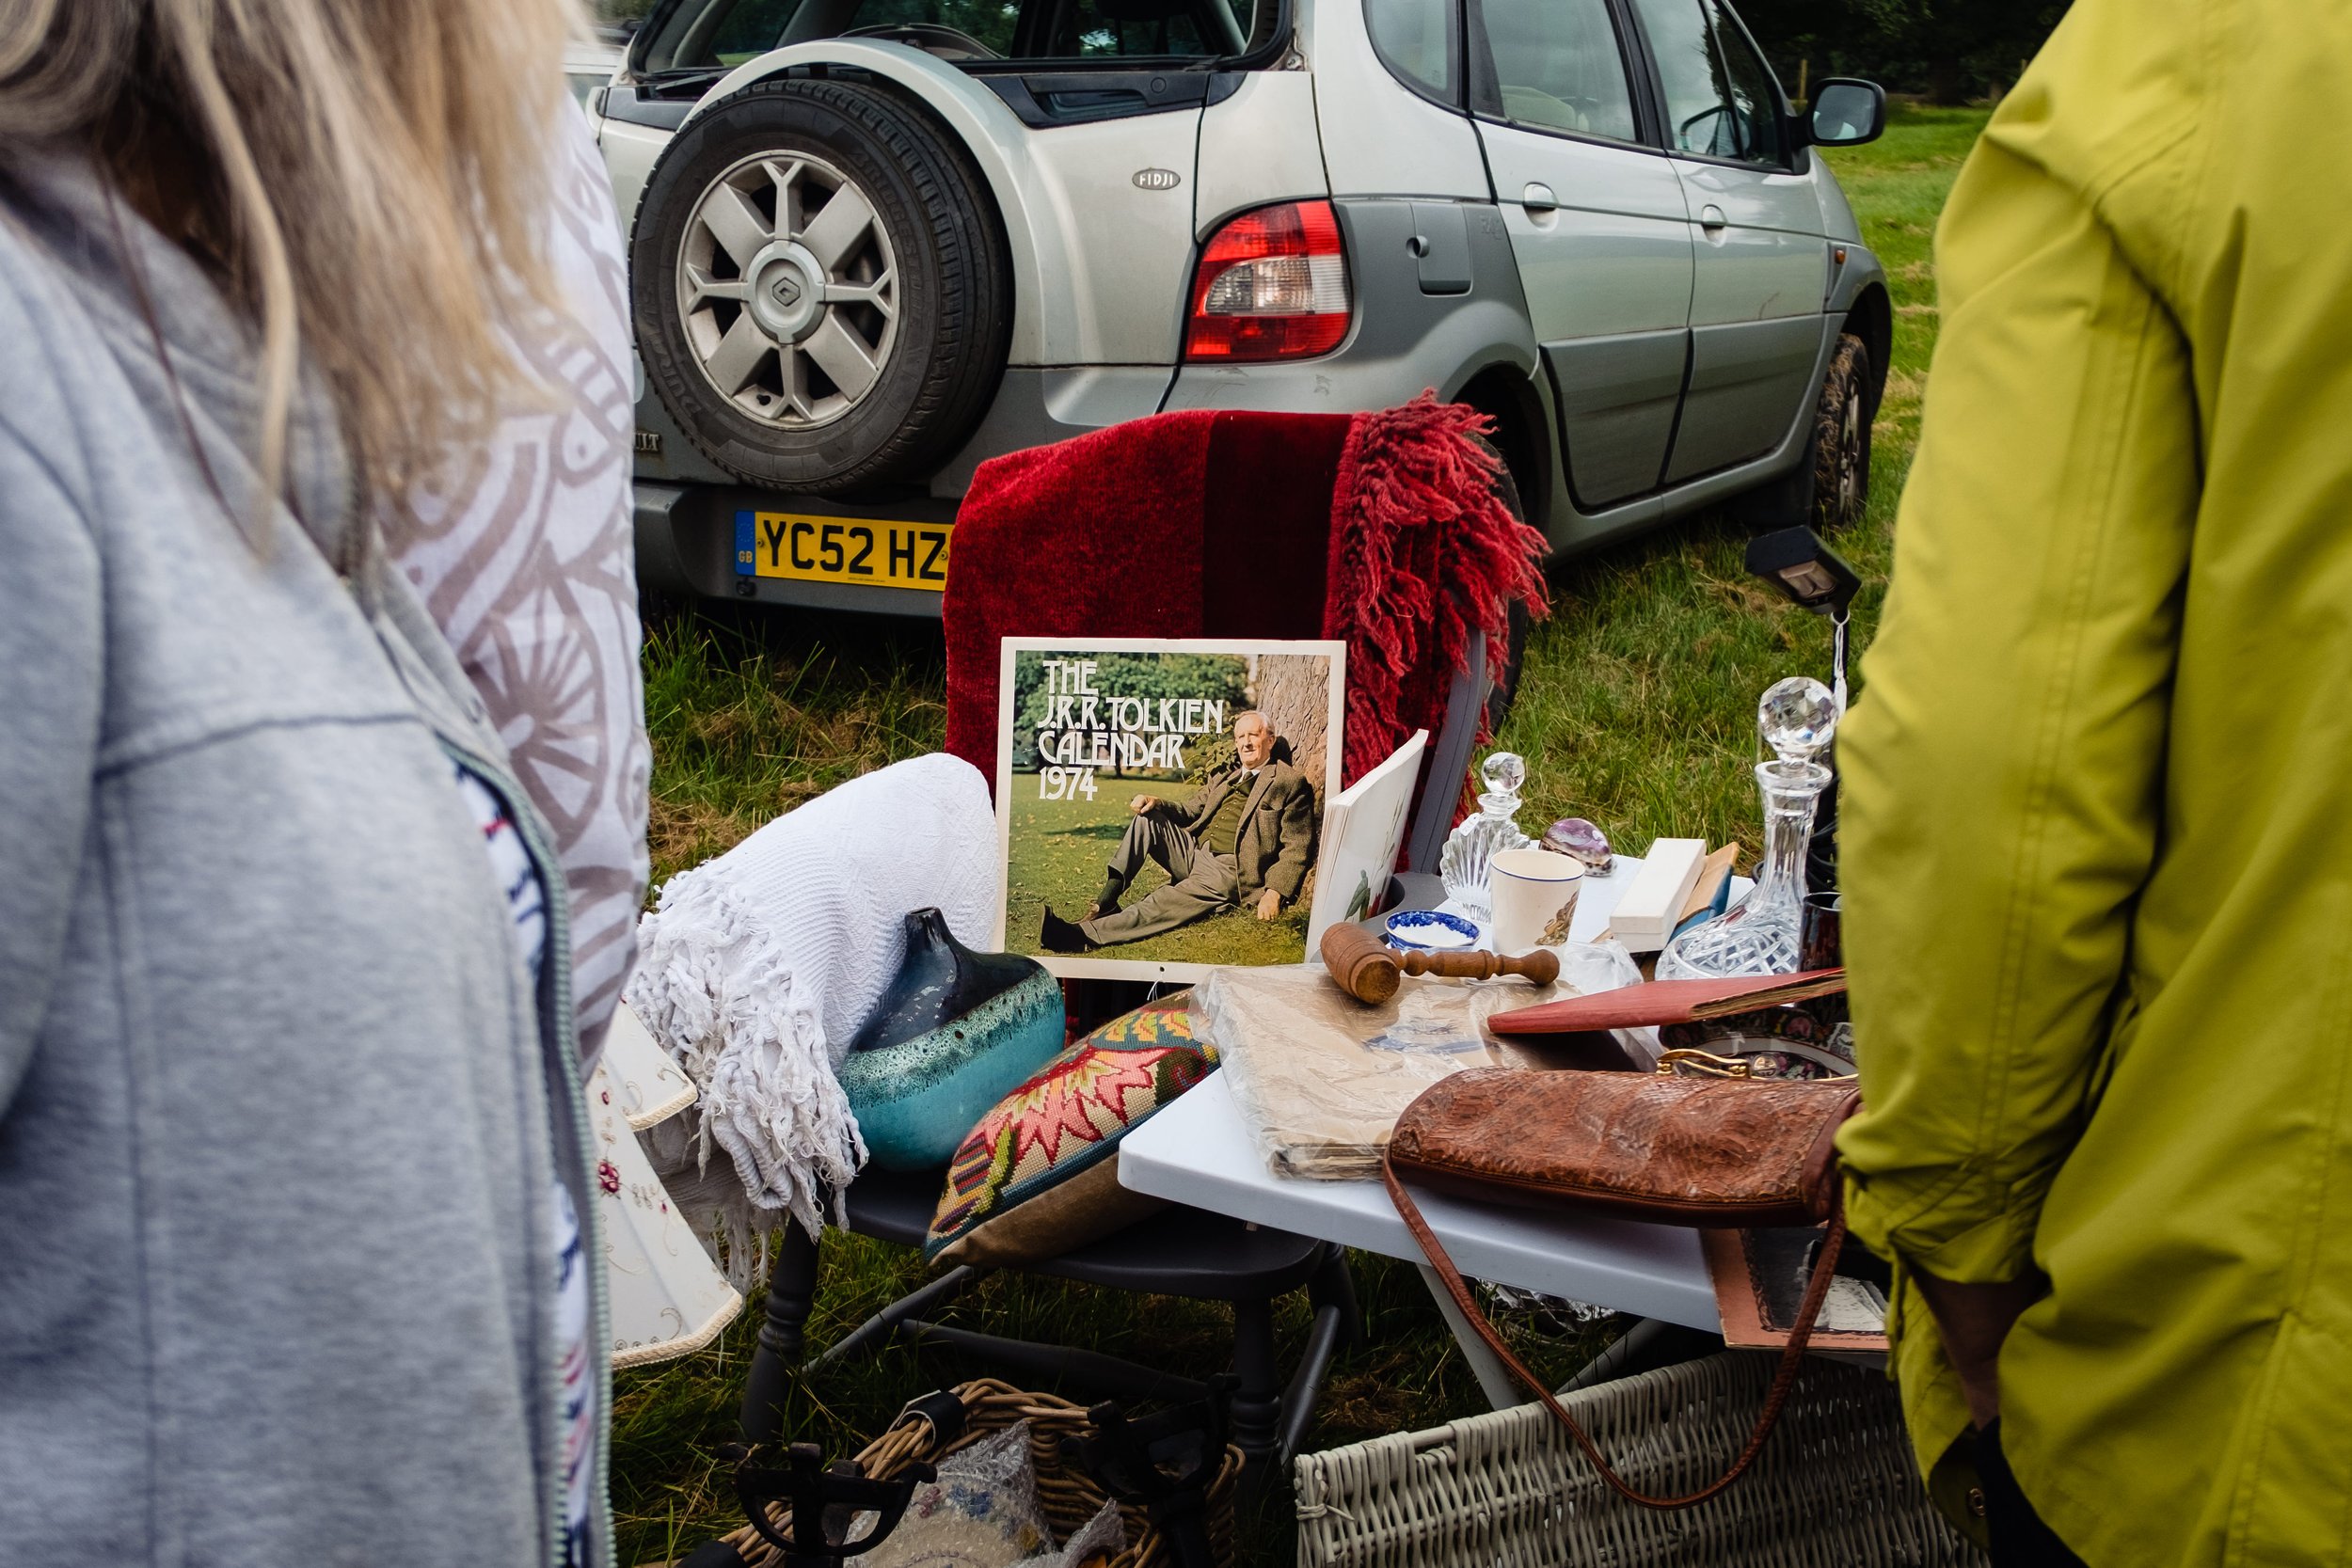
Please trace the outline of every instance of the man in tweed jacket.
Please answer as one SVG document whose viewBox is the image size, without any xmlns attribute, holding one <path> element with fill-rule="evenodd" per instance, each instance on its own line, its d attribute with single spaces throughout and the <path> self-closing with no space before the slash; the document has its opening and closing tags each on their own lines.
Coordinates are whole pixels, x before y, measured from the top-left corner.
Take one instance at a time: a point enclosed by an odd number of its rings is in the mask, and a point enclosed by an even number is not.
<svg viewBox="0 0 2352 1568">
<path fill-rule="evenodd" d="M 1211 779 L 1187 805 L 1140 794 L 1131 802 L 1132 817 L 1121 844 L 1107 863 L 1105 886 L 1084 919 L 1073 924 L 1045 911 L 1041 935 L 1048 951 L 1074 952 L 1161 935 L 1210 915 L 1248 904 L 1261 921 L 1272 920 L 1298 895 L 1313 859 L 1315 828 L 1313 788 L 1295 768 L 1274 757 L 1278 740 L 1263 716 L 1251 710 L 1234 720 L 1237 766 Z M 1165 867 L 1170 880 L 1124 910 L 1119 902 L 1148 859 Z"/>
</svg>

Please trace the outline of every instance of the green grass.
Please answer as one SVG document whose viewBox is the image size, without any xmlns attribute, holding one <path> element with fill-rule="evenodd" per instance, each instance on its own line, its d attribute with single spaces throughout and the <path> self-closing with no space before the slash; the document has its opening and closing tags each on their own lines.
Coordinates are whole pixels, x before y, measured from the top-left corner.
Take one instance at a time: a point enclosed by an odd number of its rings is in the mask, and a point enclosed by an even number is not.
<svg viewBox="0 0 2352 1568">
<path fill-rule="evenodd" d="M 655 753 L 650 830 L 654 883 L 731 847 L 760 824 L 847 780 L 896 761 L 938 750 L 943 741 L 945 661 L 937 626 L 872 619 L 836 619 L 799 612 L 778 615 L 717 605 L 689 613 L 655 610 L 647 616 L 644 662 L 646 711 Z"/>
<path fill-rule="evenodd" d="M 1703 518 L 1553 569 L 1554 616 L 1534 633 L 1520 695 L 1500 742 L 1529 758 L 1532 794 L 1522 822 L 1588 815 L 1634 853 L 1661 832 L 1758 843 L 1754 701 L 1776 677 L 1827 671 L 1828 627 L 1745 579 L 1740 534 L 1718 519 Z M 806 614 L 755 614 L 719 608 L 655 616 L 647 625 L 646 695 L 655 745 L 654 834 L 657 879 L 724 848 L 773 816 L 859 772 L 940 745 L 945 666 L 936 627 Z M 1890 551 L 1895 501 L 1910 460 L 1936 325 L 1930 243 L 1942 200 L 1985 116 L 1979 111 L 1901 108 L 1881 144 L 1830 155 L 1894 288 L 1897 347 L 1877 427 L 1874 495 L 1867 518 L 1836 542 L 1869 582 L 1856 609 L 1857 654 L 1875 626 Z M 735 1408 L 761 1308 L 758 1300 L 712 1350 L 617 1378 L 612 1477 L 624 1563 L 667 1560 L 740 1520 L 718 1450 L 734 1436 Z M 1316 1449 L 1440 1423 L 1485 1408 L 1413 1270 L 1361 1255 L 1353 1259 L 1370 1333 L 1335 1362 L 1309 1444 Z M 960 1324 L 1122 1354 L 1199 1376 L 1220 1370 L 1231 1319 L 1213 1305 L 1108 1294 L 1046 1281 L 995 1276 L 952 1311 Z M 787 1413 L 790 1433 L 841 1455 L 884 1429 L 905 1400 L 975 1370 L 896 1349 L 804 1380 Z M 925 1276 L 914 1253 L 829 1232 L 810 1344 L 820 1349 Z M 1602 1329 L 1547 1334 L 1525 1323 L 1506 1326 L 1542 1372 L 1563 1376 L 1599 1342 Z M 1279 1490 L 1247 1535 L 1251 1562 L 1289 1561 L 1288 1497 Z M 1292 1300 L 1279 1323 L 1285 1356 L 1295 1354 L 1306 1329 L 1303 1303 Z"/>
<path fill-rule="evenodd" d="M 1196 787 L 1186 784 L 1102 780 L 1096 800 L 1041 800 L 1035 774 L 1016 774 L 1008 871 L 1007 927 L 1010 950 L 1037 953 L 1041 912 L 1049 906 L 1063 919 L 1076 920 L 1104 886 L 1107 858 L 1119 846 L 1131 816 L 1129 801 L 1136 794 L 1150 793 L 1183 800 Z M 1124 960 L 1216 964 L 1298 963 L 1305 958 L 1307 898 L 1272 921 L 1260 921 L 1252 911 L 1232 910 L 1159 937 L 1105 947 L 1093 957 Z M 1122 902 L 1129 907 L 1170 879 L 1153 863 L 1135 878 Z"/>
</svg>

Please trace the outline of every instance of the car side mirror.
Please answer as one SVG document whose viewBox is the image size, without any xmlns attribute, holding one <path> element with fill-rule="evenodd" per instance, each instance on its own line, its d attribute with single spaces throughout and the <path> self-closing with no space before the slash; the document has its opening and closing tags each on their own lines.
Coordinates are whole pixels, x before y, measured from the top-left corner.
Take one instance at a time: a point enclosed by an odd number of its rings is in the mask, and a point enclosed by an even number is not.
<svg viewBox="0 0 2352 1568">
<path fill-rule="evenodd" d="M 1855 78 L 1828 78 L 1820 82 L 1814 89 L 1806 138 L 1811 145 L 1826 147 L 1859 146 L 1878 139 L 1886 128 L 1887 102 L 1884 89 L 1873 82 Z"/>
</svg>

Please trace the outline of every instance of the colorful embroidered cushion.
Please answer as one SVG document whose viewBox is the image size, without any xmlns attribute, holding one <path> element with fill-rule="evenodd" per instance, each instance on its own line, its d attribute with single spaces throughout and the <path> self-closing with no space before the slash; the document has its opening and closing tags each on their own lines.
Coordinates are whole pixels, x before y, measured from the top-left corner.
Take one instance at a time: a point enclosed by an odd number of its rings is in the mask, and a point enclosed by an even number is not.
<svg viewBox="0 0 2352 1568">
<path fill-rule="evenodd" d="M 1194 1033 L 1189 992 L 1179 992 L 1117 1019 L 1068 1049 L 979 1119 L 956 1151 L 925 1245 L 927 1259 L 1007 1267 L 1052 1257 L 1113 1232 L 1164 1204 L 1119 1186 L 1116 1149 L 1123 1134 L 1216 1069 L 1216 1050 Z"/>
</svg>

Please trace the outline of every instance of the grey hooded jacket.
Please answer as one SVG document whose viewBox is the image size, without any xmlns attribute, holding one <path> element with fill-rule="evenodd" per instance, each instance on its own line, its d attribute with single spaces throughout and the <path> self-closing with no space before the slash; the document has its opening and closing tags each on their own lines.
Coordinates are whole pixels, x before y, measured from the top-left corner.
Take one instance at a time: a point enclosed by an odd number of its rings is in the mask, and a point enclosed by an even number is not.
<svg viewBox="0 0 2352 1568">
<path fill-rule="evenodd" d="M 562 1172 L 601 1259 L 573 1040 L 561 876 L 551 875 L 548 963 L 534 998 L 483 848 L 452 779 L 452 756 L 478 769 L 518 809 L 543 868 L 553 861 L 469 689 L 421 607 L 360 538 L 351 478 L 322 399 L 299 400 L 282 500 L 253 542 L 257 399 L 250 341 L 195 263 L 110 200 L 83 163 L 19 152 L 0 160 L 0 1556 L 37 1563 L 522 1565 L 557 1560 L 561 1501 L 548 1171 Z M 593 1270 L 598 1408 L 610 1409 L 601 1270 Z M 591 1555 L 609 1563 L 609 1520 Z"/>
</svg>

